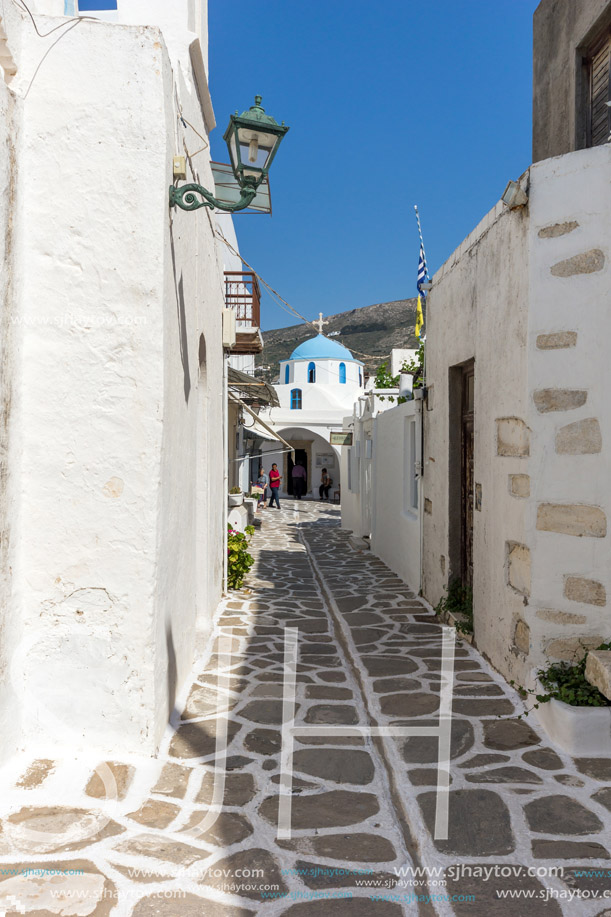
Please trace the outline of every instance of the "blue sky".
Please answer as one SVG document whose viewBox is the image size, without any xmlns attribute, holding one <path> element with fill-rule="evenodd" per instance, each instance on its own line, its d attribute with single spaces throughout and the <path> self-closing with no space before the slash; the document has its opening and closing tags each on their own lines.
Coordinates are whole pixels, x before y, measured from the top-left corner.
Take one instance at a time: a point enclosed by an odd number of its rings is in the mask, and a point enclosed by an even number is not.
<svg viewBox="0 0 611 917">
<path fill-rule="evenodd" d="M 255 93 L 261 93 L 267 112 L 291 126 L 270 172 L 274 215 L 235 215 L 235 223 L 242 254 L 272 286 L 308 318 L 415 295 L 418 243 L 413 204 L 419 204 L 430 273 L 436 270 L 500 197 L 508 180 L 519 176 L 531 163 L 532 15 L 539 0 L 381 0 L 378 4 L 361 0 L 271 0 L 255 5 L 245 0 L 209 0 L 210 52 L 210 85 L 218 126 L 212 135 L 212 158 L 229 161 L 222 137 L 230 112 L 250 107 Z M 266 298 L 261 319 L 264 329 L 292 325 L 295 321 Z"/>
</svg>

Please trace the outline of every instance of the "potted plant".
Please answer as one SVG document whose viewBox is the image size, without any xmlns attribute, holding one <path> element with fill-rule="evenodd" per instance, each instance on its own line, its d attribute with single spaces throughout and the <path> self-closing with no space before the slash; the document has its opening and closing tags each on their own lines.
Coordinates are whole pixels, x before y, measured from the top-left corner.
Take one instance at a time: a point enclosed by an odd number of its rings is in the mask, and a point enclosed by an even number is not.
<svg viewBox="0 0 611 917">
<path fill-rule="evenodd" d="M 239 486 L 235 486 L 230 489 L 228 498 L 229 506 L 239 506 L 243 504 L 244 494 Z"/>
<path fill-rule="evenodd" d="M 586 651 L 583 658 L 576 663 L 566 662 L 551 663 L 546 669 L 539 669 L 536 673 L 535 690 L 528 691 L 515 685 L 522 697 L 533 696 L 537 702 L 533 705 L 539 723 L 552 741 L 572 756 L 599 755 L 611 756 L 611 703 L 601 692 L 586 679 L 585 674 L 588 653 Z M 606 643 L 596 648 L 607 651 L 611 645 Z"/>
</svg>

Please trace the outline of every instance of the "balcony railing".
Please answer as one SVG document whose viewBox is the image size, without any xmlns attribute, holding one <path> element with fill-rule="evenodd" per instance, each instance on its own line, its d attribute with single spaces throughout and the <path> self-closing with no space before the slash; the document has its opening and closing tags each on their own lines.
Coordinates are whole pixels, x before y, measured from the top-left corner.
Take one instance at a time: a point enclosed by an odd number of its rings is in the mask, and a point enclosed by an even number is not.
<svg viewBox="0 0 611 917">
<path fill-rule="evenodd" d="M 243 272 L 231 271 L 225 273 L 225 279 L 226 289 L 225 293 L 226 307 L 234 309 L 236 313 L 236 320 L 239 331 L 241 323 L 248 325 L 252 328 L 260 328 L 260 290 L 258 280 L 255 274 L 251 272 Z"/>
</svg>

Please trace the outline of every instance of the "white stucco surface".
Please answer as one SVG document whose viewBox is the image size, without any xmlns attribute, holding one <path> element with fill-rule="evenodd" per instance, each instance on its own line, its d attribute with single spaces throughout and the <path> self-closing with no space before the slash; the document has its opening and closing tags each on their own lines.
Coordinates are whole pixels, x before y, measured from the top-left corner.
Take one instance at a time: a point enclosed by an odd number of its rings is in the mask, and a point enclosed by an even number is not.
<svg viewBox="0 0 611 917">
<path fill-rule="evenodd" d="M 496 419 L 508 417 L 526 418 L 528 412 L 526 343 L 528 300 L 528 217 L 525 211 L 510 211 L 500 204 L 492 210 L 435 275 L 427 307 L 427 384 L 430 398 L 424 413 L 424 459 L 423 498 L 428 501 L 423 519 L 423 594 L 434 606 L 444 594 L 445 585 L 460 573 L 458 556 L 451 556 L 451 524 L 455 527 L 455 539 L 460 540 L 460 505 L 450 514 L 450 475 L 460 476 L 460 451 L 450 454 L 450 425 L 454 424 L 460 443 L 460 415 L 450 419 L 449 369 L 475 359 L 474 480 L 482 489 L 481 511 L 474 511 L 473 546 L 474 563 L 473 576 L 475 634 L 478 647 L 505 674 L 513 672 L 517 656 L 512 652 L 513 628 L 524 607 L 524 597 L 508 586 L 505 559 L 506 541 L 525 542 L 525 502 L 508 493 L 508 474 L 529 473 L 529 458 L 497 456 Z"/>
<path fill-rule="evenodd" d="M 408 584 L 417 595 L 420 590 L 421 568 L 420 544 L 421 540 L 421 479 L 419 473 L 421 453 L 421 400 L 412 400 L 377 414 L 373 430 L 371 550 Z"/>
<path fill-rule="evenodd" d="M 420 589 L 421 575 L 421 540 L 422 506 L 420 469 L 422 400 L 413 400 L 397 405 L 398 389 L 388 390 L 373 390 L 356 402 L 351 415 L 344 418 L 344 428 L 353 432 L 353 444 L 342 448 L 341 464 L 343 481 L 341 522 L 343 528 L 349 530 L 358 538 L 368 539 L 370 548 L 417 593 Z"/>
<path fill-rule="evenodd" d="M 3 582 L 3 607 L 8 601 L 16 645 L 0 698 L 0 721 L 24 722 L 17 741 L 24 747 L 87 746 L 108 752 L 119 746 L 127 751 L 154 753 L 193 657 L 197 633 L 205 635 L 222 586 L 224 497 L 222 438 L 208 432 L 222 429 L 222 273 L 209 212 L 168 211 L 174 153 L 202 144 L 177 118 L 177 98 L 186 119 L 205 135 L 206 129 L 191 69 L 188 34 L 182 45 L 172 38 L 170 56 L 163 31 L 154 26 L 129 26 L 82 20 L 50 51 L 32 82 L 46 45 L 23 25 L 18 74 L 12 85 L 22 112 L 17 151 L 18 282 L 7 296 L 15 327 L 12 415 L 18 452 L 11 469 L 15 496 L 11 509 L 13 585 Z M 0 143 L 12 132 L 5 89 L 0 83 Z M 206 152 L 193 161 L 203 183 L 212 183 Z M 6 211 L 0 208 L 0 231 L 6 239 Z M 11 176 L 2 160 L 0 181 Z M 7 683 L 19 699 L 12 705 Z"/>
<path fill-rule="evenodd" d="M 0 690 L 0 728 L 4 744 L 10 747 L 16 743 L 22 721 L 13 686 L 9 677 L 9 666 L 20 634 L 15 622 L 13 594 L 15 583 L 13 572 L 18 534 L 15 515 L 18 492 L 17 467 L 19 451 L 19 430 L 15 420 L 18 394 L 15 389 L 15 373 L 20 357 L 20 328 L 15 323 L 15 291 L 18 279 L 18 153 L 22 108 L 21 101 L 11 93 L 4 80 L 0 79 L 0 397 L 0 539 Z M 1 23 L 3 30 L 12 34 L 11 52 L 19 42 L 18 28 L 21 22 L 10 8 Z"/>
<path fill-rule="evenodd" d="M 611 588 L 605 527 L 611 510 L 609 442 L 611 415 L 606 394 L 609 384 L 608 338 L 609 334 L 608 298 L 611 225 L 608 173 L 611 151 L 607 145 L 536 163 L 529 171 L 529 207 L 511 212 L 498 204 L 436 274 L 428 304 L 427 372 L 430 400 L 425 416 L 425 498 L 423 568 L 425 598 L 435 605 L 446 583 L 458 573 L 451 554 L 450 478 L 460 472 L 456 453 L 451 466 L 449 428 L 458 421 L 449 414 L 449 371 L 475 358 L 474 483 L 481 486 L 481 510 L 474 510 L 473 553 L 474 626 L 477 646 L 503 674 L 531 684 L 533 667 L 584 652 L 583 643 L 609 637 L 607 597 Z M 555 522 L 536 523 L 547 503 L 570 518 L 573 530 L 565 531 Z M 557 437 L 581 420 L 595 425 L 592 444 L 580 427 L 560 450 Z M 583 513 L 597 516 L 599 538 L 582 528 Z M 498 449 L 499 419 L 513 440 L 509 449 Z M 578 583 L 573 595 L 567 589 L 568 577 Z"/>
</svg>

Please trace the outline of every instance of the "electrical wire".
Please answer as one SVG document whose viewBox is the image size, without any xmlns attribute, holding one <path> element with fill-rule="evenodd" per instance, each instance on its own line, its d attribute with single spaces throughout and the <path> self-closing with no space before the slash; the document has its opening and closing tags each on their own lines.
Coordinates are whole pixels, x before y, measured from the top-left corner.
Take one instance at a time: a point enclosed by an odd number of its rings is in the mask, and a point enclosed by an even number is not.
<svg viewBox="0 0 611 917">
<path fill-rule="evenodd" d="M 178 97 L 178 90 L 175 82 L 174 87 L 175 98 L 177 110 L 177 118 L 182 124 L 184 128 L 190 127 L 194 132 L 203 142 L 204 146 L 200 148 L 194 153 L 190 153 L 184 135 L 182 139 L 183 143 L 183 147 L 188 158 L 191 160 L 200 153 L 209 148 L 209 143 L 208 141 L 191 122 L 186 119 L 183 112 L 182 106 Z M 176 138 L 177 144 L 178 147 L 178 138 Z"/>
<path fill-rule="evenodd" d="M 83 20 L 99 21 L 94 17 L 84 15 L 67 19 L 46 32 L 41 32 L 38 26 L 35 18 L 30 9 L 24 0 L 13 0 L 14 5 L 23 12 L 27 13 L 32 23 L 37 36 L 43 39 L 63 28 L 63 31 L 57 38 L 47 49 L 36 67 L 27 89 L 22 98 L 27 98 L 37 76 L 46 58 L 58 42 L 63 38 Z"/>
<path fill-rule="evenodd" d="M 13 0 L 13 3 L 19 7 L 23 11 L 27 12 L 32 22 L 37 35 L 41 38 L 44 38 L 56 31 L 65 27 L 72 22 L 77 22 L 83 19 L 95 20 L 97 17 L 85 16 L 72 17 L 54 27 L 47 32 L 41 34 L 33 14 L 25 2 L 25 0 Z"/>
<path fill-rule="evenodd" d="M 270 285 L 259 274 L 230 243 L 219 228 L 217 226 L 216 234 L 226 245 L 233 254 L 240 259 L 257 278 L 261 284 L 271 296 L 277 300 L 277 304 L 285 311 L 311 327 L 319 334 L 331 341 L 337 340 L 337 337 L 332 338 L 319 331 L 317 324 L 307 319 L 292 306 Z M 383 355 L 374 355 L 361 352 L 350 347 L 351 352 L 367 359 L 379 361 Z"/>
</svg>

